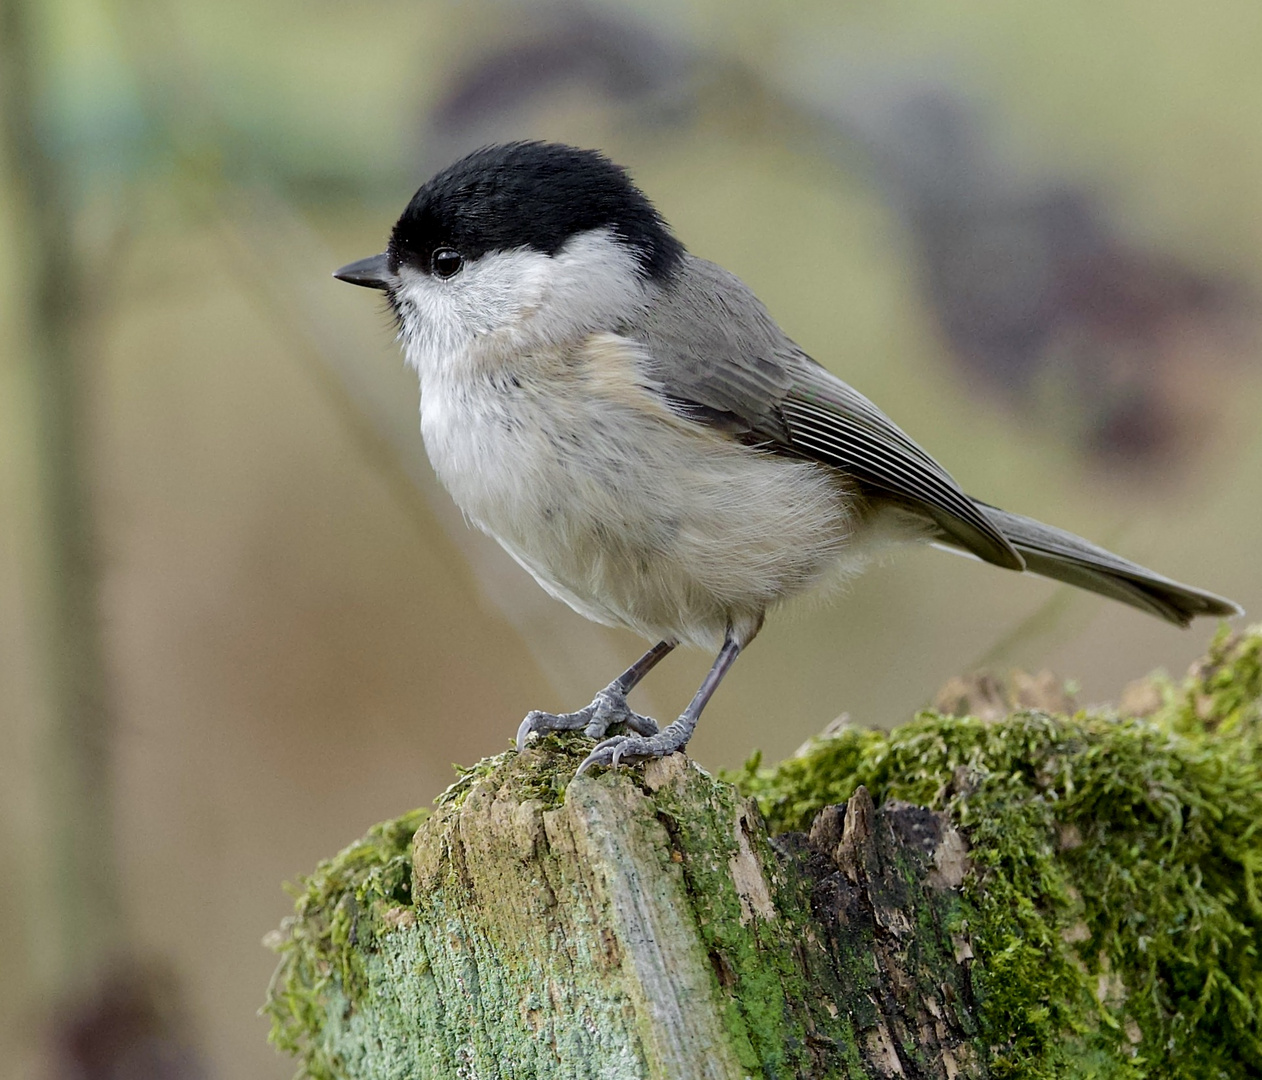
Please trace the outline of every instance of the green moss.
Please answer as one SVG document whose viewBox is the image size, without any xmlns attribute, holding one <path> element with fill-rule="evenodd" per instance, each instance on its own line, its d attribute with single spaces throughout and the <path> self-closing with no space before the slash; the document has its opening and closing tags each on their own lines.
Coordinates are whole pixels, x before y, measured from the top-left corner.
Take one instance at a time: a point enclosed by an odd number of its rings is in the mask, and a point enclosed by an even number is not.
<svg viewBox="0 0 1262 1080">
<path fill-rule="evenodd" d="M 279 1049 L 297 1056 L 301 1064 L 299 1075 L 318 1080 L 332 1080 L 343 1075 L 318 1037 L 325 1025 L 328 991 L 334 983 L 351 1003 L 365 989 L 364 954 L 371 951 L 379 934 L 396 926 L 411 908 L 411 841 L 429 811 L 417 810 L 371 829 L 366 836 L 324 862 L 293 891 L 296 910 L 267 941 L 281 955 L 262 1012 L 271 1018 L 270 1041 Z"/>
<path fill-rule="evenodd" d="M 504 774 L 520 758 L 514 749 L 483 759 L 472 766 L 454 765 L 458 778 L 435 799 L 435 807 L 458 808 L 478 781 L 493 775 L 508 775 L 511 786 L 522 801 L 537 800 L 545 810 L 563 804 L 566 785 L 590 748 L 590 743 L 575 735 L 550 734 L 533 743 L 533 766 L 528 769 L 515 768 Z"/>
<path fill-rule="evenodd" d="M 804 829 L 822 806 L 845 800 L 863 783 L 878 800 L 896 798 L 947 810 L 969 834 L 973 864 L 964 914 L 979 962 L 975 972 L 991 1075 L 1030 1078 L 1059 1076 L 1237 1078 L 1262 1075 L 1262 970 L 1257 953 L 1262 921 L 1257 882 L 1262 856 L 1262 630 L 1239 636 L 1217 635 L 1208 658 L 1181 684 L 1157 680 L 1159 707 L 1149 717 L 1120 719 L 1110 712 L 1062 717 L 1023 712 L 993 723 L 928 713 L 889 733 L 849 730 L 815 742 L 806 753 L 767 770 L 755 759 L 732 780 L 756 798 L 774 829 Z"/>
<path fill-rule="evenodd" d="M 755 1075 L 792 1075 L 801 1058 L 806 1040 L 805 1014 L 798 1007 L 812 998 L 793 957 L 797 907 L 780 904 L 777 921 L 751 918 L 733 884 L 730 868 L 733 860 L 750 856 L 773 874 L 777 864 L 755 810 L 746 806 L 730 785 L 706 776 L 689 775 L 688 782 L 667 785 L 651 795 L 659 819 L 670 837 L 673 858 L 680 863 L 698 930 L 716 973 L 723 1009 L 722 1022 L 741 1065 Z"/>
<path fill-rule="evenodd" d="M 878 801 L 895 797 L 948 811 L 969 835 L 973 865 L 964 900 L 934 913 L 919 908 L 913 946 L 952 951 L 951 934 L 965 934 L 972 942 L 980 1042 L 989 1075 L 1003 1077 L 1244 1077 L 1262 1074 L 1262 970 L 1256 950 L 1262 923 L 1262 632 L 1215 638 L 1210 654 L 1183 683 L 1158 678 L 1149 687 L 1145 717 L 1019 713 L 993 723 L 925 713 L 893 733 L 843 730 L 772 770 L 752 761 L 735 779 L 777 830 L 805 829 L 821 806 L 846 800 L 863 783 Z M 669 837 L 664 854 L 681 873 L 715 977 L 729 1044 L 751 1074 L 788 1075 L 808 1059 L 805 1037 L 830 1040 L 859 1076 L 852 1024 L 871 1024 L 863 1012 L 867 970 L 814 968 L 794 944 L 807 933 L 810 883 L 772 855 L 760 828 L 739 825 L 745 809 L 733 789 L 692 773 L 649 792 L 634 826 Z M 299 1056 L 304 1076 L 396 1075 L 343 1059 L 348 1047 L 381 1047 L 381 1039 L 402 1028 L 428 1038 L 420 1020 L 449 1001 L 463 974 L 430 972 L 424 928 L 444 906 L 468 902 L 466 881 L 442 879 L 414 905 L 411 840 L 426 814 L 420 810 L 384 825 L 324 864 L 296 890 L 296 911 L 274 938 L 281 958 L 266 1007 L 276 1045 Z M 466 810 L 473 790 L 546 809 L 563 805 L 565 785 L 586 748 L 582 740 L 549 738 L 528 758 L 506 753 L 465 771 L 439 799 L 435 826 Z M 751 857 L 767 868 L 779 919 L 751 919 L 728 874 L 732 859 Z M 486 837 L 479 870 L 527 856 L 527 832 Z M 480 975 L 497 978 L 505 942 L 473 936 L 466 947 L 488 949 Z M 538 896 L 524 894 L 512 901 L 523 909 L 495 926 L 529 925 Z M 837 939 L 832 950 L 843 961 L 868 955 L 875 943 Z M 508 993 L 531 979 L 505 968 L 502 985 L 479 982 L 480 993 Z M 637 770 L 597 778 L 600 785 L 644 781 Z M 622 1016 L 613 998 L 595 1029 Z M 469 1021 L 469 1047 L 491 1036 Z M 458 1049 L 443 1045 L 430 1056 L 446 1061 Z M 568 880 L 559 870 L 547 880 L 564 891 Z M 599 985 L 581 991 L 595 1010 Z M 542 999 L 521 1013 L 531 1024 Z M 394 1001 L 405 985 L 417 1000 Z"/>
</svg>

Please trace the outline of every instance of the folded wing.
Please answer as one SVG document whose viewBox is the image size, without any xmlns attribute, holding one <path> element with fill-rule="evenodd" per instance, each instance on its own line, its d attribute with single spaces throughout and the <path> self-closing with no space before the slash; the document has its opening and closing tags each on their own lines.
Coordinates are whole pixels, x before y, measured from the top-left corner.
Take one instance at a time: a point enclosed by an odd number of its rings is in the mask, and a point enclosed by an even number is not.
<svg viewBox="0 0 1262 1080">
<path fill-rule="evenodd" d="M 683 414 L 778 452 L 812 459 L 840 468 L 870 496 L 895 501 L 932 522 L 943 536 L 985 561 L 1018 571 L 1026 564 L 998 526 L 960 488 L 950 475 L 870 401 L 804 354 L 781 330 L 742 282 L 713 264 L 688 256 L 679 276 L 633 333 L 646 347 L 653 378 Z"/>
</svg>

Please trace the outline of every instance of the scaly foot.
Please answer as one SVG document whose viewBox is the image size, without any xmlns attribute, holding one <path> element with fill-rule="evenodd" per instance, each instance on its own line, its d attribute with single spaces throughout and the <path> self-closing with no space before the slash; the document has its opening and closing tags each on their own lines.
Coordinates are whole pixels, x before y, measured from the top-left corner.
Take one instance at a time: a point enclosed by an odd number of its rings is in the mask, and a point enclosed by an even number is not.
<svg viewBox="0 0 1262 1080">
<path fill-rule="evenodd" d="M 609 738 L 598 744 L 580 765 L 576 775 L 580 775 L 594 765 L 616 767 L 621 764 L 634 764 L 668 756 L 684 749 L 695 727 L 695 721 L 689 724 L 685 716 L 658 733 L 647 735 L 620 735 Z"/>
<path fill-rule="evenodd" d="M 598 693 L 591 704 L 575 712 L 561 714 L 533 711 L 526 716 L 519 728 L 516 741 L 518 752 L 522 751 L 531 735 L 557 731 L 573 731 L 582 729 L 591 738 L 600 740 L 614 725 L 621 724 L 642 736 L 656 736 L 659 728 L 653 719 L 636 713 L 628 707 L 625 695 L 611 686 Z"/>
</svg>

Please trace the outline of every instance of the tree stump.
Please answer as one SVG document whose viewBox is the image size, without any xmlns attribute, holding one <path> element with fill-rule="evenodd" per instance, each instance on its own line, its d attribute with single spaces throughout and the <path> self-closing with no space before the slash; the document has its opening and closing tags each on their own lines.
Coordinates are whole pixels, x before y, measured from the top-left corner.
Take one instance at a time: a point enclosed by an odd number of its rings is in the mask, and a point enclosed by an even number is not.
<svg viewBox="0 0 1262 1080">
<path fill-rule="evenodd" d="M 1253 1076 L 1262 1064 L 1262 976 L 1254 959 L 1262 918 L 1253 875 L 1262 868 L 1261 634 L 1216 641 L 1214 654 L 1182 685 L 1152 683 L 1157 703 L 1149 717 L 1023 711 L 987 720 L 926 714 L 894 733 L 836 729 L 773 771 L 750 765 L 734 785 L 711 777 L 683 756 L 573 779 L 583 740 L 553 737 L 478 764 L 441 796 L 432 815 L 418 812 L 378 828 L 315 872 L 272 944 L 283 954 L 267 1003 L 277 1044 L 300 1055 L 304 1076 L 361 1080 L 432 1077 L 635 1078 L 1109 1076 Z"/>
</svg>

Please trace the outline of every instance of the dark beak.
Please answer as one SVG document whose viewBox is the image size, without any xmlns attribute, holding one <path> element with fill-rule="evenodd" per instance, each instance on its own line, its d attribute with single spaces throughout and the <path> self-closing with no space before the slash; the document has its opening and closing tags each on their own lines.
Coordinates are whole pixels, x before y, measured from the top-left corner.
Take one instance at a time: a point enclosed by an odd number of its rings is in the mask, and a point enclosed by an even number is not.
<svg viewBox="0 0 1262 1080">
<path fill-rule="evenodd" d="M 385 253 L 362 259 L 342 267 L 334 272 L 333 276 L 338 279 L 359 286 L 381 290 L 388 289 L 393 277 L 389 270 Z"/>
</svg>

